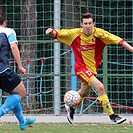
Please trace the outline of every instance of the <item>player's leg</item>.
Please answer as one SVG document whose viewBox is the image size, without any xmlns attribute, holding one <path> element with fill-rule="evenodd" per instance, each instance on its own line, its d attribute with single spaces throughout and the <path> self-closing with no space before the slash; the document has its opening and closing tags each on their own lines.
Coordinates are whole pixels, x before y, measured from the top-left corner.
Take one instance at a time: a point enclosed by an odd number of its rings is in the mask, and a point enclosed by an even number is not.
<svg viewBox="0 0 133 133">
<path fill-rule="evenodd" d="M 98 98 L 97 98 L 101 103 L 104 109 L 107 113 L 109 115 L 114 114 L 114 113 L 111 106 L 108 98 L 105 92 L 105 90 L 103 84 L 96 78 L 94 78 L 91 82 L 90 84 L 93 88 L 97 90 L 98 94 Z"/>
<path fill-rule="evenodd" d="M 25 119 L 25 118 L 22 112 L 22 107 L 20 103 L 16 105 L 13 109 L 13 111 L 19 122 L 20 128 L 21 130 L 25 130 L 27 127 L 28 126 L 31 124 L 33 124 L 35 122 L 36 118 L 31 118 Z"/>
<path fill-rule="evenodd" d="M 25 119 L 22 114 L 22 108 L 20 104 L 21 98 L 22 98 L 26 95 L 26 91 L 23 83 L 18 75 L 11 70 L 7 70 L 6 72 L 0 75 L 1 81 L 0 80 L 2 90 L 8 92 L 10 94 L 7 98 L 2 106 L 1 105 L 0 112 L 0 116 L 2 116 L 7 113 L 11 110 L 13 110 L 15 114 L 16 113 L 17 113 L 17 117 L 20 123 L 20 124 L 24 122 L 25 122 L 25 126 L 23 126 L 22 130 L 24 130 L 28 125 L 33 123 L 35 120 L 35 118 L 33 119 L 28 120 L 28 123 Z M 8 78 L 9 77 L 11 78 Z"/>
<path fill-rule="evenodd" d="M 13 111 L 20 124 L 24 124 L 25 123 L 25 119 L 22 111 L 22 107 L 20 103 L 20 101 L 13 109 Z"/>
<path fill-rule="evenodd" d="M 15 94 L 8 96 L 3 105 L 1 106 L 0 111 L 0 117 L 7 113 L 15 107 L 13 106 L 15 106 L 19 103 L 21 99 L 19 95 Z"/>
<path fill-rule="evenodd" d="M 73 124 L 74 118 L 75 110 L 77 107 L 78 106 L 70 107 L 69 106 L 65 104 L 65 107 L 67 111 L 67 119 L 70 124 Z M 82 85 L 81 89 L 77 91 L 80 95 L 81 97 L 80 103 L 84 98 L 84 97 L 88 96 L 89 92 L 90 94 L 91 87 L 84 83 L 82 83 Z"/>
<path fill-rule="evenodd" d="M 89 85 L 93 78 L 95 78 L 95 77 L 88 69 L 84 68 L 83 69 L 77 72 L 76 73 L 77 77 L 82 81 L 82 86 L 80 90 L 77 92 L 79 93 L 81 97 L 81 102 L 83 100 L 85 96 L 89 96 L 87 95 L 89 94 L 91 89 L 90 85 Z M 70 124 L 74 123 L 73 122 L 74 118 L 75 107 L 73 107 L 73 108 L 66 105 L 65 106 L 65 107 L 67 111 L 67 118 Z"/>
<path fill-rule="evenodd" d="M 80 94 L 81 98 L 81 102 L 86 96 L 87 98 L 90 93 L 91 91 L 91 86 L 87 85 L 86 83 L 82 83 L 81 90 L 80 88 L 77 92 Z"/>
<path fill-rule="evenodd" d="M 29 125 L 34 123 L 36 119 L 37 118 L 32 117 L 34 118 L 27 118 L 26 120 L 23 114 L 22 107 L 20 103 L 20 101 L 16 106 L 15 105 L 13 109 L 12 109 L 19 122 L 20 128 L 21 130 L 25 130 Z M 19 96 L 23 98 L 26 94 L 25 86 L 24 85 L 22 81 L 21 80 L 20 84 L 11 91 L 12 95 L 14 94 L 18 94 Z"/>
<path fill-rule="evenodd" d="M 97 98 L 101 103 L 104 109 L 109 116 L 112 121 L 118 124 L 122 123 L 127 120 L 125 118 L 121 118 L 120 116 L 114 114 L 113 110 L 111 106 L 107 95 L 106 94 L 103 84 L 96 78 L 94 78 L 91 82 L 90 84 L 93 88 L 97 90 L 98 94 L 98 98 Z"/>
<path fill-rule="evenodd" d="M 17 85 L 17 89 L 19 85 L 20 87 L 22 83 L 21 84 L 21 80 L 16 73 L 15 74 L 12 70 L 8 70 L 6 71 L 3 73 L 2 72 L 0 79 L 1 77 L 1 86 L 2 90 L 7 92 L 9 93 L 13 91 L 14 89 L 15 91 L 14 87 L 15 89 Z M 0 112 L 0 116 L 2 116 L 7 113 L 15 107 L 15 106 L 22 100 L 20 99 L 24 97 L 26 93 L 23 88 L 22 89 L 19 93 L 17 92 L 13 93 L 7 97 L 7 98 L 2 106 L 1 105 Z"/>
</svg>

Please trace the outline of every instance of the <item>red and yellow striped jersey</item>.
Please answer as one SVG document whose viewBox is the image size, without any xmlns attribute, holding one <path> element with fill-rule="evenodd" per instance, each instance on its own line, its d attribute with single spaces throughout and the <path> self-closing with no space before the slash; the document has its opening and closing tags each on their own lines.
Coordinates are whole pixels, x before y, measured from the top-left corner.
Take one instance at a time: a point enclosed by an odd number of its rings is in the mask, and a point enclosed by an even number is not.
<svg viewBox="0 0 133 133">
<path fill-rule="evenodd" d="M 74 55 L 75 60 L 75 64 L 74 66 L 76 71 L 81 70 L 79 69 L 85 67 L 88 69 L 94 74 L 97 74 L 97 69 L 100 64 L 101 66 L 102 53 L 105 46 L 109 44 L 116 44 L 120 45 L 125 41 L 119 37 L 112 34 L 102 29 L 94 27 L 91 35 L 87 36 L 83 33 L 83 29 L 81 28 L 70 29 L 66 29 L 56 30 L 56 36 L 55 38 L 59 41 L 65 44 L 68 44 L 72 48 Z"/>
</svg>

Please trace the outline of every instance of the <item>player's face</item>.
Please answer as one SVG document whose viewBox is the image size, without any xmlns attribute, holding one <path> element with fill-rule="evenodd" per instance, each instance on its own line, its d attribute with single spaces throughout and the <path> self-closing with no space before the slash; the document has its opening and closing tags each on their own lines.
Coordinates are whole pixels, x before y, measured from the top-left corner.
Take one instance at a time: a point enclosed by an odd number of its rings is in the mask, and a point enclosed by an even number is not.
<svg viewBox="0 0 133 133">
<path fill-rule="evenodd" d="M 81 25 L 83 29 L 84 34 L 89 35 L 92 33 L 92 30 L 94 26 L 94 22 L 93 22 L 92 18 L 85 18 L 84 20 L 83 18 Z"/>
</svg>

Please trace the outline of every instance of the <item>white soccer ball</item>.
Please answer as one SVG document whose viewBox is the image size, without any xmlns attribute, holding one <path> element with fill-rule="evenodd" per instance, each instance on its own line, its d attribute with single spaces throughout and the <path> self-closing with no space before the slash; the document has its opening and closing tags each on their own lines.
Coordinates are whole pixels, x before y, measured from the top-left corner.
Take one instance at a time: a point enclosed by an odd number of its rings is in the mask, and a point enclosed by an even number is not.
<svg viewBox="0 0 133 133">
<path fill-rule="evenodd" d="M 69 106 L 72 107 L 78 105 L 80 102 L 80 96 L 78 92 L 73 90 L 69 90 L 71 91 L 66 92 L 64 96 L 64 103 Z"/>
</svg>

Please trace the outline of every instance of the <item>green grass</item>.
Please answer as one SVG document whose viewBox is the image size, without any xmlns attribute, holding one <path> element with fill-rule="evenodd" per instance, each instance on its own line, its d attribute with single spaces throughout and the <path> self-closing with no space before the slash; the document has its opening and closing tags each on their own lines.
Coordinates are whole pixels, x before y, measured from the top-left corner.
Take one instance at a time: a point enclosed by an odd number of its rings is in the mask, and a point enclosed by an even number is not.
<svg viewBox="0 0 133 133">
<path fill-rule="evenodd" d="M 19 129 L 19 125 L 16 123 L 3 123 L 2 127 L 1 125 L 0 128 L 0 133 L 133 133 L 133 125 L 131 124 L 123 124 L 119 125 L 115 124 L 106 124 L 98 123 L 100 124 L 84 123 L 77 123 L 73 125 L 71 125 L 67 123 L 36 123 L 26 129 L 27 130 L 22 131 Z"/>
</svg>

